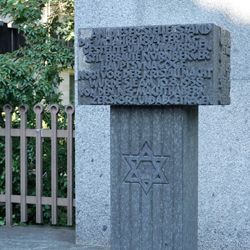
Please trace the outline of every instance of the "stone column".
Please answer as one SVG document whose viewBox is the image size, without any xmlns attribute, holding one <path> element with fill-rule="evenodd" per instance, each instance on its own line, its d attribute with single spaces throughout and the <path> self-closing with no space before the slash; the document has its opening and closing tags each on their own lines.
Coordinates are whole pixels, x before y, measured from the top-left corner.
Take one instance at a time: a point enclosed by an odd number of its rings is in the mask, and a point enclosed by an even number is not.
<svg viewBox="0 0 250 250">
<path fill-rule="evenodd" d="M 123 249 L 132 250 L 164 250 L 176 249 L 197 250 L 198 213 L 198 107 L 183 108 L 179 107 L 153 107 L 111 108 L 111 206 L 112 238 L 111 245 L 113 250 Z"/>
</svg>

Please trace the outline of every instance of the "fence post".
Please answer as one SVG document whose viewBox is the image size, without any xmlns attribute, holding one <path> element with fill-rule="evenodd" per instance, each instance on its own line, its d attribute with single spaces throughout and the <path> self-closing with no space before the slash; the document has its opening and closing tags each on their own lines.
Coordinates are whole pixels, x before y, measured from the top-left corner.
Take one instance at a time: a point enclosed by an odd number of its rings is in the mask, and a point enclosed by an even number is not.
<svg viewBox="0 0 250 250">
<path fill-rule="evenodd" d="M 21 117 L 20 132 L 20 161 L 21 169 L 20 173 L 21 177 L 21 222 L 27 222 L 27 204 L 26 202 L 27 190 L 27 143 L 26 131 L 27 121 L 27 116 L 28 106 L 26 105 L 21 105 L 19 108 L 20 113 Z"/>
<path fill-rule="evenodd" d="M 6 115 L 5 126 L 5 206 L 6 222 L 6 226 L 11 226 L 12 222 L 12 204 L 11 200 L 12 192 L 12 148 L 11 127 L 12 107 L 12 106 L 8 104 L 4 105 L 3 109 Z"/>
<path fill-rule="evenodd" d="M 73 119 L 74 107 L 71 105 L 69 105 L 65 107 L 65 111 L 67 115 L 67 225 L 71 226 L 73 224 L 72 220 L 73 214 L 73 158 L 72 160 L 73 154 L 72 156 L 73 150 Z"/>
<path fill-rule="evenodd" d="M 57 115 L 59 111 L 59 106 L 55 104 L 54 104 L 50 106 L 51 120 L 51 128 L 52 132 L 51 139 L 51 194 L 52 200 L 51 213 L 52 217 L 51 221 L 52 225 L 58 224 L 57 223 L 57 203 L 58 183 L 58 178 L 57 159 Z"/>
<path fill-rule="evenodd" d="M 42 176 L 43 172 L 42 155 L 42 140 L 41 136 L 42 122 L 42 118 L 43 106 L 40 104 L 36 104 L 33 109 L 36 115 L 36 223 L 37 223 L 41 224 L 43 220 L 42 211 Z"/>
</svg>

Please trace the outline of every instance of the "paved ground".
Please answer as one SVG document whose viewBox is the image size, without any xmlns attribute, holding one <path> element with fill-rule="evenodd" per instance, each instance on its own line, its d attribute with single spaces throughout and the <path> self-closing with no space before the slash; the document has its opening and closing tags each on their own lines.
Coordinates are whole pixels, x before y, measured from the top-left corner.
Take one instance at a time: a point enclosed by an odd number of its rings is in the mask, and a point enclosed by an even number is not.
<svg viewBox="0 0 250 250">
<path fill-rule="evenodd" d="M 3 250 L 38 250 L 42 249 L 55 250 L 107 250 L 109 249 L 97 248 L 92 248 L 80 246 L 74 244 L 75 240 L 75 234 L 74 229 L 69 228 L 53 227 L 31 226 L 17 226 L 9 228 L 5 227 L 0 227 L 0 249 Z"/>
</svg>

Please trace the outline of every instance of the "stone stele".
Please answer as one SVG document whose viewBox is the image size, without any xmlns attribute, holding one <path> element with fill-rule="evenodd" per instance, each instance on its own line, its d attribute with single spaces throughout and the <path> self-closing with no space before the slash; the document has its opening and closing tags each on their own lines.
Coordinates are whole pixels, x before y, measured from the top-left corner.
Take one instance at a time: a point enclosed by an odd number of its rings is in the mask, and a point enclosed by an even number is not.
<svg viewBox="0 0 250 250">
<path fill-rule="evenodd" d="M 111 250 L 197 250 L 198 192 L 198 105 L 224 105 L 230 103 L 230 36 L 228 32 L 213 24 L 193 24 L 188 25 L 154 26 L 113 28 L 80 29 L 78 45 L 79 59 L 78 63 L 79 103 L 89 105 L 111 105 L 111 115 L 110 119 L 111 129 L 110 147 L 111 163 Z"/>
</svg>

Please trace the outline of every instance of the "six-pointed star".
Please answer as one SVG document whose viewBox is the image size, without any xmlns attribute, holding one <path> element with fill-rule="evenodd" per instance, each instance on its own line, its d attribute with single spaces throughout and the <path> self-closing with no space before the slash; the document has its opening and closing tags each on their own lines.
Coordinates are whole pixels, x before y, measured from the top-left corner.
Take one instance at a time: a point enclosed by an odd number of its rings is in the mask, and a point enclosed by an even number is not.
<svg viewBox="0 0 250 250">
<path fill-rule="evenodd" d="M 123 155 L 123 159 L 124 159 L 126 164 L 130 167 L 130 170 L 127 174 L 125 178 L 125 182 L 130 183 L 139 183 L 142 187 L 146 194 L 148 193 L 153 184 L 168 184 L 168 181 L 161 168 L 165 165 L 166 159 L 170 156 L 155 156 L 152 151 L 147 142 L 145 142 L 138 155 Z"/>
</svg>

